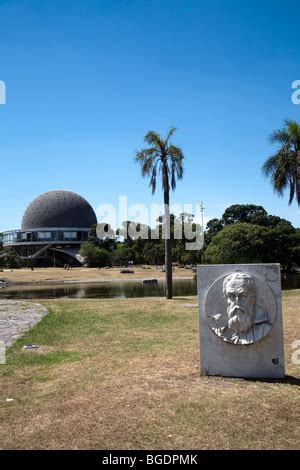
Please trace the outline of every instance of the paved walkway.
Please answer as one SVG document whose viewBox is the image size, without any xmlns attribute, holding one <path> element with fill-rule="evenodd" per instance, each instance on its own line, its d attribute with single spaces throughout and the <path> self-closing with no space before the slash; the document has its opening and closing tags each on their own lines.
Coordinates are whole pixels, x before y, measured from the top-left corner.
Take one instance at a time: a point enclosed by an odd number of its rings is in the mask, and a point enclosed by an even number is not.
<svg viewBox="0 0 300 470">
<path fill-rule="evenodd" d="M 4 341 L 6 346 L 10 346 L 27 331 L 37 324 L 48 312 L 46 308 L 39 304 L 25 301 L 7 300 L 0 300 L 0 341 Z"/>
</svg>

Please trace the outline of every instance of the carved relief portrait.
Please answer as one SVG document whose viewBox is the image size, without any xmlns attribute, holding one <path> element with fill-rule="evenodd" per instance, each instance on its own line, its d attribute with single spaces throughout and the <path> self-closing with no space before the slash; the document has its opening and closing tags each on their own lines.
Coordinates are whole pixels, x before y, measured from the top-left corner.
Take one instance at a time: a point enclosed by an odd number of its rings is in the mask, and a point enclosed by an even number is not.
<svg viewBox="0 0 300 470">
<path fill-rule="evenodd" d="M 235 344 L 244 345 L 252 344 L 260 340 L 269 333 L 276 318 L 276 302 L 273 293 L 267 284 L 254 276 L 244 272 L 239 271 L 231 273 L 216 280 L 211 286 L 207 294 L 205 302 L 205 309 L 207 318 L 210 326 L 214 333 L 225 341 Z"/>
</svg>

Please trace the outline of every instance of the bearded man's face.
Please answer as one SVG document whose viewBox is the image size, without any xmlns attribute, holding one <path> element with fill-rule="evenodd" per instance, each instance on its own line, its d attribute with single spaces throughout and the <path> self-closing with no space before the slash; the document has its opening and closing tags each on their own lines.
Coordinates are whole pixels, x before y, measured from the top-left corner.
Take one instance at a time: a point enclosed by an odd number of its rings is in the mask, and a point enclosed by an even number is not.
<svg viewBox="0 0 300 470">
<path fill-rule="evenodd" d="M 246 282 L 241 279 L 233 279 L 227 283 L 225 295 L 227 299 L 227 304 L 228 326 L 230 329 L 236 333 L 245 333 L 252 328 L 255 315 L 255 296 L 249 290 Z"/>
</svg>

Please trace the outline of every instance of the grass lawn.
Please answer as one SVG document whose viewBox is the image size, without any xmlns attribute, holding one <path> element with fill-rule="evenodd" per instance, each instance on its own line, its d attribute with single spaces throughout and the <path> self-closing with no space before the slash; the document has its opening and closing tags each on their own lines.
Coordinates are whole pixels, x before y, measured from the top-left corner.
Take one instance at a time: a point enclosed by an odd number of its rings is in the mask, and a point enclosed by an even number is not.
<svg viewBox="0 0 300 470">
<path fill-rule="evenodd" d="M 51 311 L 47 317 L 8 351 L 8 364 L 0 366 L 0 448 L 5 449 L 66 449 L 230 449 L 234 448 L 267 449 L 299 448 L 300 442 L 299 430 L 300 408 L 300 366 L 291 364 L 292 342 L 300 338 L 300 291 L 283 294 L 286 377 L 284 381 L 269 381 L 206 377 L 199 377 L 197 308 L 187 307 L 187 303 L 196 303 L 196 297 L 177 298 L 172 301 L 156 298 L 100 300 L 68 299 L 41 301 Z M 21 347 L 28 342 L 41 344 L 40 350 L 22 352 Z"/>
<path fill-rule="evenodd" d="M 38 283 L 42 284 L 66 282 L 70 281 L 77 282 L 107 282 L 115 280 L 122 280 L 126 281 L 150 278 L 165 279 L 165 273 L 161 272 L 154 266 L 133 266 L 134 273 L 130 274 L 120 274 L 120 268 L 114 267 L 106 269 L 79 267 L 68 270 L 61 268 L 34 268 L 34 270 L 24 268 L 12 270 L 4 269 L 0 276 L 11 284 L 18 283 Z M 174 267 L 173 278 L 193 278 L 194 274 L 190 269 Z"/>
</svg>

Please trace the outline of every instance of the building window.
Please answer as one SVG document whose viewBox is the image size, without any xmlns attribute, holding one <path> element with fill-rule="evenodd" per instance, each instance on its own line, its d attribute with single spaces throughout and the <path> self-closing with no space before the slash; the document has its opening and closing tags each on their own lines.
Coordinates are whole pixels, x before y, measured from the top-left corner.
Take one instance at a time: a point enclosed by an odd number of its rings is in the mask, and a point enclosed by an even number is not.
<svg viewBox="0 0 300 470">
<path fill-rule="evenodd" d="M 70 241 L 70 232 L 65 231 L 64 233 L 63 231 L 63 235 L 64 241 Z"/>
</svg>

